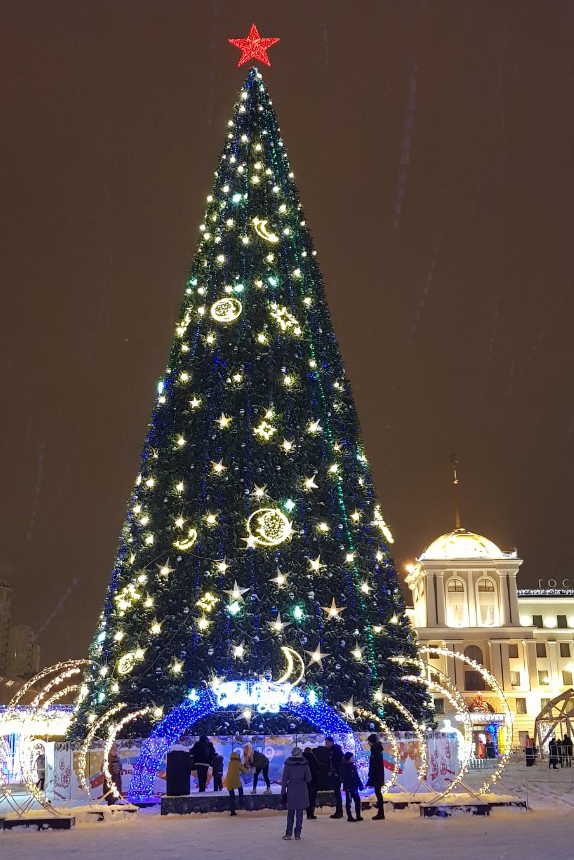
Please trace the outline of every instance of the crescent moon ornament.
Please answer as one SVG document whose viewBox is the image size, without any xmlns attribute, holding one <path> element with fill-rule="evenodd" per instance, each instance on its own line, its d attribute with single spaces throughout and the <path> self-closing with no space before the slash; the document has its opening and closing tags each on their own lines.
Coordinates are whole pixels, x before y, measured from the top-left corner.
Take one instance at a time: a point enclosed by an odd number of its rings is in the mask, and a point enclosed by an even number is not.
<svg viewBox="0 0 574 860">
<path fill-rule="evenodd" d="M 294 686 L 298 685 L 304 677 L 305 667 L 303 659 L 299 653 L 296 650 L 286 646 L 282 646 L 280 650 L 283 652 L 287 663 L 287 668 L 285 672 L 275 683 L 279 684 L 288 682 Z M 294 658 L 296 658 L 299 665 L 299 673 L 294 680 L 291 677 L 295 671 Z"/>
<path fill-rule="evenodd" d="M 276 243 L 279 241 L 279 237 L 274 233 L 270 232 L 267 227 L 268 219 L 262 219 L 255 217 L 252 219 L 255 231 L 259 237 L 270 243 Z"/>
<path fill-rule="evenodd" d="M 120 657 L 117 663 L 117 668 L 118 674 L 123 675 L 129 674 L 132 670 L 136 662 L 136 656 L 134 652 L 130 652 Z"/>
<path fill-rule="evenodd" d="M 225 323 L 229 323 L 234 321 L 242 314 L 242 303 L 237 299 L 233 297 L 219 299 L 211 306 L 210 313 L 213 319 L 218 322 Z"/>
<path fill-rule="evenodd" d="M 254 512 L 249 518 L 247 522 L 249 537 L 254 542 L 263 546 L 276 546 L 289 538 L 293 531 L 291 523 L 282 511 L 276 508 L 263 508 Z"/>
<path fill-rule="evenodd" d="M 193 528 L 189 530 L 187 538 L 174 541 L 173 545 L 178 549 L 184 551 L 191 549 L 197 540 L 197 530 Z"/>
</svg>

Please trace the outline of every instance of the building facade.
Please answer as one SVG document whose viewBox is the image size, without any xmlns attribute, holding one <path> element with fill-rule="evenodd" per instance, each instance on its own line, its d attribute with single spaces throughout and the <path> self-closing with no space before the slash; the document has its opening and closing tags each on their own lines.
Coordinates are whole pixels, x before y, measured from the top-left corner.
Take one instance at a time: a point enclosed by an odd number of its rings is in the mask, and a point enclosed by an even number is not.
<svg viewBox="0 0 574 860">
<path fill-rule="evenodd" d="M 11 610 L 11 603 L 12 589 L 8 584 L 0 580 L 0 686 L 9 680 L 30 678 L 38 672 L 40 664 L 40 648 L 35 643 L 35 637 L 31 628 L 26 625 L 17 625 L 12 623 Z M 0 690 L 0 699 L 4 697 Z"/>
<path fill-rule="evenodd" d="M 518 589 L 517 576 L 522 562 L 515 551 L 502 551 L 490 540 L 460 527 L 434 541 L 408 569 L 407 583 L 412 592 L 413 608 L 408 612 L 421 644 L 461 653 L 490 671 L 504 693 L 514 717 L 514 745 L 522 744 L 528 732 L 532 737 L 536 718 L 548 702 L 572 688 L 574 664 L 574 591 L 555 580 L 539 581 L 539 589 Z M 451 679 L 463 693 L 474 717 L 476 753 L 482 754 L 489 741 L 498 746 L 497 726 L 502 722 L 500 702 L 478 670 L 454 658 L 438 655 L 428 661 Z M 434 696 L 436 719 L 456 719 L 452 707 L 446 698 Z"/>
</svg>

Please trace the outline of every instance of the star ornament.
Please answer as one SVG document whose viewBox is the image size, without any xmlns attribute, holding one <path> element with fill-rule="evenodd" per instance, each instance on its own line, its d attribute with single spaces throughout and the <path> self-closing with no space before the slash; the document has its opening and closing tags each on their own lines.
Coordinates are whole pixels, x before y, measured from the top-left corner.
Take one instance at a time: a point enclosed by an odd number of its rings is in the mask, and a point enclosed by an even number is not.
<svg viewBox="0 0 574 860">
<path fill-rule="evenodd" d="M 228 39 L 229 42 L 241 50 L 241 55 L 238 64 L 239 67 L 252 59 L 259 61 L 270 67 L 270 62 L 266 51 L 280 39 L 276 38 L 261 38 L 255 24 L 252 24 L 248 37 L 243 39 Z"/>
</svg>

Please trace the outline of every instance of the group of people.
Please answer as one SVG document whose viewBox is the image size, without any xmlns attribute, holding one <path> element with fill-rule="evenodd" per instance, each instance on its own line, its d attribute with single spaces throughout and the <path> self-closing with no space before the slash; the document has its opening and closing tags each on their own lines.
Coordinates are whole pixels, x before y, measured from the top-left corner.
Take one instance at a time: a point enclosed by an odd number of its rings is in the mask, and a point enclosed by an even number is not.
<svg viewBox="0 0 574 860">
<path fill-rule="evenodd" d="M 571 767 L 574 749 L 574 745 L 571 739 L 567 734 L 562 739 L 553 737 L 548 744 L 548 766 L 552 769 L 557 769 L 559 764 L 562 767 Z M 532 738 L 527 733 L 524 743 L 525 759 L 527 768 L 533 766 L 538 751 Z"/>
<path fill-rule="evenodd" d="M 549 768 L 557 769 L 559 763 L 561 767 L 571 767 L 572 763 L 573 749 L 574 745 L 571 739 L 566 734 L 563 739 L 558 739 L 552 738 L 549 743 L 548 747 L 549 755 Z"/>
</svg>

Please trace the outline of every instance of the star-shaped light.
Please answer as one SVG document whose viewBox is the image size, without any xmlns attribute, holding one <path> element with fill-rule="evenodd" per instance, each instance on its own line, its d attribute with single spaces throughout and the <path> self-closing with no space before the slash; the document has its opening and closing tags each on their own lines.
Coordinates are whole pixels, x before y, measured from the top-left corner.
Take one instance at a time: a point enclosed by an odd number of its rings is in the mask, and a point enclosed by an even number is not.
<svg viewBox="0 0 574 860">
<path fill-rule="evenodd" d="M 199 407 L 201 403 L 201 400 L 194 396 L 189 402 L 191 409 L 195 409 Z"/>
<path fill-rule="evenodd" d="M 278 633 L 282 633 L 284 629 L 288 626 L 290 626 L 290 622 L 282 622 L 280 613 L 277 614 L 277 619 L 268 623 L 269 628 L 274 632 Z"/>
<path fill-rule="evenodd" d="M 355 713 L 354 698 L 355 697 L 351 696 L 350 700 L 342 705 L 343 710 L 346 716 L 353 718 Z"/>
<path fill-rule="evenodd" d="M 277 574 L 274 578 L 270 578 L 269 582 L 274 582 L 279 588 L 286 584 L 287 578 L 285 574 L 284 575 L 278 567 L 277 570 Z"/>
<path fill-rule="evenodd" d="M 239 67 L 252 59 L 254 59 L 264 64 L 269 66 L 270 62 L 266 51 L 273 45 L 279 41 L 279 38 L 261 38 L 255 24 L 253 24 L 247 38 L 239 39 L 228 39 L 229 42 L 241 50 L 241 55 L 238 64 Z"/>
<path fill-rule="evenodd" d="M 354 658 L 358 661 L 362 659 L 362 651 L 357 641 L 354 648 L 351 653 L 353 654 Z"/>
<path fill-rule="evenodd" d="M 216 563 L 217 570 L 221 573 L 225 573 L 229 566 L 226 562 L 226 558 L 224 556 L 224 558 Z"/>
<path fill-rule="evenodd" d="M 304 486 L 306 490 L 318 489 L 318 485 L 315 482 L 315 480 L 316 474 L 311 477 L 306 478 L 304 481 Z"/>
<path fill-rule="evenodd" d="M 260 487 L 256 485 L 252 491 L 253 495 L 257 498 L 261 498 L 265 496 L 266 494 L 267 486 Z"/>
<path fill-rule="evenodd" d="M 240 588 L 236 580 L 234 582 L 233 589 L 229 590 L 224 590 L 224 592 L 230 596 L 232 600 L 242 602 L 243 600 L 242 595 L 250 589 L 248 588 Z"/>
<path fill-rule="evenodd" d="M 293 446 L 293 442 L 289 440 L 285 439 L 284 439 L 281 445 L 281 446 L 286 453 L 287 453 L 292 450 Z"/>
<path fill-rule="evenodd" d="M 323 610 L 327 613 L 328 617 L 340 620 L 340 614 L 344 611 L 346 607 L 337 607 L 335 602 L 335 598 L 333 596 L 332 602 L 330 606 L 322 607 Z"/>
<path fill-rule="evenodd" d="M 251 549 L 255 548 L 256 544 L 256 538 L 253 534 L 241 539 L 246 543 L 246 548 Z"/>
<path fill-rule="evenodd" d="M 311 570 L 318 572 L 322 567 L 326 566 L 320 562 L 320 555 L 315 559 L 308 558 L 308 560 Z"/>
<path fill-rule="evenodd" d="M 176 527 L 181 528 L 183 527 L 186 521 L 183 517 L 183 516 L 179 515 L 175 520 L 175 523 Z"/>
<path fill-rule="evenodd" d="M 363 593 L 368 595 L 372 590 L 372 586 L 370 586 L 368 582 L 364 581 L 363 583 L 362 581 L 360 588 Z"/>
<path fill-rule="evenodd" d="M 315 663 L 319 665 L 322 670 L 323 666 L 321 661 L 329 655 L 329 654 L 325 652 L 321 652 L 319 645 L 314 651 L 310 651 L 306 650 L 305 652 L 310 656 L 309 665 L 310 666 Z"/>
<path fill-rule="evenodd" d="M 223 413 L 220 417 L 217 421 L 217 422 L 222 429 L 228 427 L 232 420 L 233 419 Z"/>
<path fill-rule="evenodd" d="M 160 565 L 160 564 L 155 565 L 159 568 L 159 573 L 163 576 L 168 576 L 174 569 L 170 568 L 169 565 L 169 557 L 168 559 L 164 564 Z"/>
<path fill-rule="evenodd" d="M 244 640 L 238 645 L 232 646 L 233 654 L 234 657 L 242 661 L 244 660 L 245 653 L 245 649 Z"/>
</svg>

